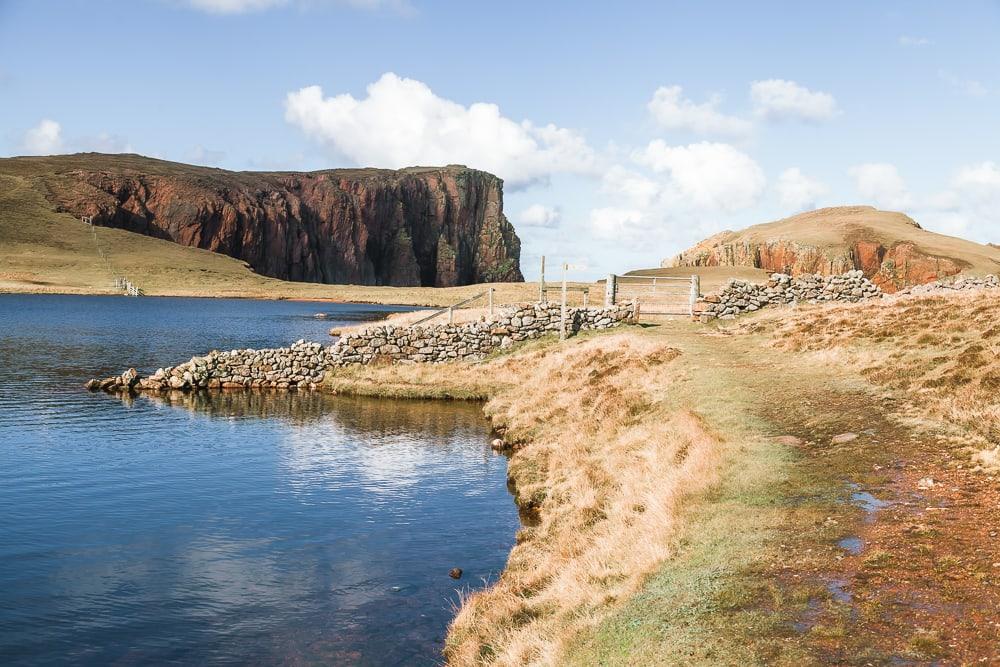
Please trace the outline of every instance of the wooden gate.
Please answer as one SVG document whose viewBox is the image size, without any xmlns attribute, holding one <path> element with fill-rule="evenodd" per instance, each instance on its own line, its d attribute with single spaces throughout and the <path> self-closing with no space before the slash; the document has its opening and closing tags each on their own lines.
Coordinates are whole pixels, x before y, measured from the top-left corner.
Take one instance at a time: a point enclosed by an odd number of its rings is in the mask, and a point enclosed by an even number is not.
<svg viewBox="0 0 1000 667">
<path fill-rule="evenodd" d="M 700 295 L 699 277 L 695 274 L 688 277 L 626 276 L 612 274 L 607 277 L 605 302 L 610 305 L 635 300 L 639 301 L 639 309 L 641 314 L 672 315 L 681 315 L 694 316 L 697 302 Z"/>
</svg>

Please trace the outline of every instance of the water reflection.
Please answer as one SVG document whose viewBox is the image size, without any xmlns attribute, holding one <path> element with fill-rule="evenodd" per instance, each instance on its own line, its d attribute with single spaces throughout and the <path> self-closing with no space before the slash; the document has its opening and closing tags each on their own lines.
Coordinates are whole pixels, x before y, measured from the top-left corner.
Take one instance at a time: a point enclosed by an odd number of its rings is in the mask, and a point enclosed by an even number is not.
<svg viewBox="0 0 1000 667">
<path fill-rule="evenodd" d="M 119 370 L 128 363 L 147 368 L 190 356 L 192 350 L 284 344 L 308 334 L 315 305 L 197 300 L 56 299 L 0 298 L 0 356 L 0 456 L 0 653 L 5 664 L 430 664 L 437 663 L 458 587 L 496 576 L 502 568 L 519 522 L 505 484 L 506 462 L 489 451 L 489 430 L 478 405 L 436 402 L 374 401 L 311 392 L 184 394 L 120 399 L 81 391 L 79 383 L 102 369 Z M 458 585 L 446 575 L 456 565 L 468 573 Z"/>
</svg>

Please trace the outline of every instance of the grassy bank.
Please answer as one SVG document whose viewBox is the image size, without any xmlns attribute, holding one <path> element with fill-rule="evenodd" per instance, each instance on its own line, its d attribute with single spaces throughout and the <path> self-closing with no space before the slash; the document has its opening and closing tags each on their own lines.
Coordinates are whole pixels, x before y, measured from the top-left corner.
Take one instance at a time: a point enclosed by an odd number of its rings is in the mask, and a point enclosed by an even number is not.
<svg viewBox="0 0 1000 667">
<path fill-rule="evenodd" d="M 994 593 L 1000 553 L 987 535 L 998 527 L 993 502 L 1000 499 L 992 479 L 956 430 L 962 423 L 951 418 L 956 406 L 978 405 L 976 438 L 985 438 L 996 397 L 978 393 L 992 375 L 992 362 L 964 336 L 991 339 L 989 324 L 982 332 L 963 323 L 980 304 L 956 299 L 931 308 L 917 299 L 884 306 L 884 316 L 855 306 L 775 311 L 724 329 L 676 322 L 577 337 L 565 344 L 540 340 L 475 365 L 358 367 L 329 378 L 334 391 L 372 395 L 486 399 L 485 410 L 513 448 L 508 470 L 520 505 L 536 512 L 538 522 L 522 529 L 499 582 L 467 598 L 448 634 L 446 656 L 452 664 L 875 664 L 951 658 L 956 662 L 977 660 L 1000 649 L 992 624 L 1000 615 L 1000 597 Z M 898 341 L 887 323 L 904 312 L 925 317 L 932 336 L 921 355 L 937 369 L 932 377 L 893 386 L 882 377 L 911 377 Z M 978 367 L 966 398 L 923 385 L 961 366 L 967 376 Z M 846 321 L 875 338 L 854 345 Z M 893 504 L 876 512 L 865 508 L 866 494 Z M 977 365 L 956 360 L 978 354 Z"/>
</svg>

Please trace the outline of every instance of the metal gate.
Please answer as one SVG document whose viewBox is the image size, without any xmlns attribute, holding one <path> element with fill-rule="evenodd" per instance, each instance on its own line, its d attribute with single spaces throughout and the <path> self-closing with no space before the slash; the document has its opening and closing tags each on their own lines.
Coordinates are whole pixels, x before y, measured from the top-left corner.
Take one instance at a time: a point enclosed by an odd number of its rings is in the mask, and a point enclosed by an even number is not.
<svg viewBox="0 0 1000 667">
<path fill-rule="evenodd" d="M 608 305 L 636 300 L 639 304 L 639 311 L 644 314 L 694 316 L 696 305 L 700 296 L 700 284 L 698 275 L 686 277 L 635 276 L 609 274 L 607 279 L 605 300 Z"/>
</svg>

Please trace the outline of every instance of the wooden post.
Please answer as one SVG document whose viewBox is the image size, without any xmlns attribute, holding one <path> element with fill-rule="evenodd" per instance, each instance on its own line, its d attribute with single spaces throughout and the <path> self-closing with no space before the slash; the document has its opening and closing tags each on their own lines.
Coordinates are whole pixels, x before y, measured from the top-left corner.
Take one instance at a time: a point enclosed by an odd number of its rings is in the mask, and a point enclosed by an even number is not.
<svg viewBox="0 0 1000 667">
<path fill-rule="evenodd" d="M 697 301 L 700 296 L 700 280 L 698 275 L 692 275 L 691 280 L 690 301 L 689 308 L 691 317 L 694 317 L 695 313 L 695 309 Z"/>
<path fill-rule="evenodd" d="M 583 293 L 583 307 L 586 308 L 588 307 L 589 288 L 584 288 Z"/>
<path fill-rule="evenodd" d="M 490 287 L 488 290 L 488 301 L 489 313 L 492 317 L 494 313 L 494 288 Z"/>
<path fill-rule="evenodd" d="M 605 307 L 615 305 L 616 299 L 616 274 L 609 274 L 606 281 L 605 300 Z"/>
<path fill-rule="evenodd" d="M 448 324 L 451 325 L 454 323 L 454 308 L 451 306 L 449 306 L 448 311 Z"/>
<path fill-rule="evenodd" d="M 651 292 L 655 295 L 657 281 L 656 283 L 656 277 L 652 277 L 652 288 Z"/>
<path fill-rule="evenodd" d="M 562 288 L 561 299 L 560 341 L 566 340 L 567 334 L 567 276 L 568 264 L 564 263 L 563 264 Z"/>
<path fill-rule="evenodd" d="M 545 258 L 544 254 L 541 258 L 541 266 L 539 290 L 539 303 L 547 303 L 547 297 L 545 283 Z"/>
</svg>

